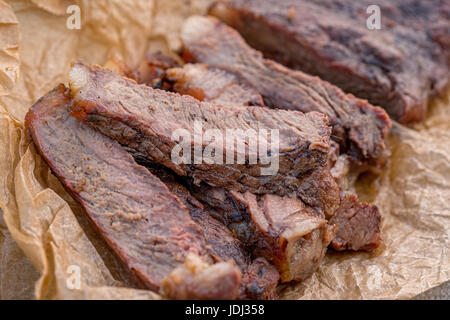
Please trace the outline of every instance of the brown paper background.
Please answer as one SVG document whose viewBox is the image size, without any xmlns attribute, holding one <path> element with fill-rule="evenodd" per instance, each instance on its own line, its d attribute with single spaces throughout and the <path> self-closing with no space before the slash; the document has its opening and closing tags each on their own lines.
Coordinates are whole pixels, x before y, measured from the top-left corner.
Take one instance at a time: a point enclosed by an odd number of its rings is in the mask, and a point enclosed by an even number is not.
<svg viewBox="0 0 450 320">
<path fill-rule="evenodd" d="M 23 119 L 29 107 L 40 97 L 60 82 L 66 81 L 70 63 L 75 60 L 101 64 L 114 55 L 135 67 L 149 50 L 179 50 L 181 45 L 178 34 L 183 21 L 188 15 L 203 13 L 211 0 L 128 0 L 122 1 L 104 0 L 88 1 L 50 0 L 12 1 L 4 2 L 0 0 L 0 207 L 3 212 L 0 216 L 0 299 L 22 298 L 55 299 L 159 299 L 159 295 L 146 291 L 133 289 L 126 274 L 107 247 L 96 235 L 85 221 L 81 210 L 65 191 L 40 158 L 23 129 Z M 366 179 L 364 185 L 356 186 L 364 198 L 374 201 L 383 213 L 382 230 L 385 244 L 374 253 L 328 253 L 317 273 L 302 283 L 280 286 L 281 297 L 291 299 L 404 299 L 413 297 L 450 279 L 449 236 L 450 222 L 450 94 L 432 102 L 428 119 L 412 130 L 395 123 L 389 139 L 392 155 L 389 168 L 378 179 Z M 74 2 L 81 7 L 81 30 L 66 29 L 66 7 Z M 67 269 L 74 264 L 81 269 L 81 290 L 68 289 L 67 283 L 71 279 Z"/>
</svg>

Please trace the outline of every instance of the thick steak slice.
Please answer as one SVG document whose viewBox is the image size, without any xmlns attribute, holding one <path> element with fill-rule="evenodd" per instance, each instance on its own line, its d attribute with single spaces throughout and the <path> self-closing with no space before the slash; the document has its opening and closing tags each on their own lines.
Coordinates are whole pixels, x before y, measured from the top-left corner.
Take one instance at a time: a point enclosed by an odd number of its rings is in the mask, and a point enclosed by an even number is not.
<svg viewBox="0 0 450 320">
<path fill-rule="evenodd" d="M 264 300 L 277 298 L 276 287 L 280 277 L 277 269 L 263 258 L 258 258 L 252 261 L 250 252 L 246 246 L 238 239 L 233 234 L 221 221 L 213 218 L 211 210 L 206 208 L 195 198 L 190 193 L 182 184 L 178 182 L 174 174 L 173 174 L 166 169 L 146 162 L 145 164 L 153 174 L 161 179 L 168 187 L 171 192 L 178 197 L 189 210 L 192 218 L 202 229 L 206 242 L 208 250 L 210 254 L 216 262 L 226 262 L 232 260 L 241 270 L 243 275 L 239 294 L 239 299 Z"/>
<path fill-rule="evenodd" d="M 220 105 L 243 106 L 263 106 L 264 104 L 261 95 L 253 89 L 245 85 L 239 83 L 235 76 L 222 70 L 211 68 L 202 64 L 187 64 L 181 68 L 175 68 L 166 70 L 164 79 L 168 82 L 172 84 L 172 90 L 178 93 L 190 95 L 201 101 L 205 101 Z"/>
<path fill-rule="evenodd" d="M 307 203 L 326 212 L 333 212 L 339 202 L 339 191 L 327 168 L 327 163 L 330 146 L 330 130 L 325 115 L 315 112 L 305 114 L 296 111 L 276 110 L 260 107 L 222 106 L 201 102 L 189 96 L 184 96 L 147 87 L 107 70 L 75 63 L 71 72 L 71 88 L 74 98 L 73 115 L 96 128 L 106 135 L 137 151 L 154 162 L 164 165 L 179 175 L 192 177 L 197 181 L 203 181 L 211 185 L 243 192 L 248 191 L 259 194 L 273 193 L 281 195 L 294 193 Z M 182 143 L 187 152 L 197 157 L 188 157 L 187 161 L 172 161 L 174 150 Z M 219 132 L 222 137 L 208 139 L 202 136 L 206 129 L 212 129 Z M 276 146 L 278 141 L 279 148 L 272 148 L 269 156 L 262 147 L 258 153 L 251 145 L 259 144 L 271 147 Z M 269 172 L 263 172 L 268 166 L 262 163 L 261 154 L 267 157 L 274 170 Z M 260 134 L 253 142 L 245 132 L 249 131 Z M 234 134 L 232 139 L 225 139 L 230 130 L 240 130 L 240 134 Z M 174 138 L 174 133 L 184 133 L 187 137 L 179 136 Z M 318 175 L 324 178 L 320 181 L 315 181 Z M 202 155 L 213 161 L 205 161 Z M 238 159 L 246 160 L 236 164 Z M 309 185 L 307 190 L 301 185 Z M 216 158 L 207 157 L 213 154 Z M 252 163 L 251 159 L 259 160 Z M 261 134 L 265 131 L 268 135 Z"/>
<path fill-rule="evenodd" d="M 380 232 L 380 226 L 381 216 L 377 206 L 358 201 L 358 197 L 353 194 L 348 194 L 343 197 L 341 205 L 336 211 L 333 217 L 330 219 L 330 223 L 335 225 L 339 228 L 334 239 L 331 243 L 332 248 L 339 251 L 347 250 L 360 251 L 372 251 L 380 246 L 382 242 Z"/>
<path fill-rule="evenodd" d="M 250 45 L 264 52 L 266 56 L 276 60 L 286 65 L 320 77 L 361 98 L 368 99 L 372 104 L 383 106 L 393 118 L 403 123 L 421 120 L 425 117 L 429 98 L 445 89 L 449 79 L 449 70 L 450 42 L 448 41 L 450 28 L 450 5 L 449 1 L 435 0 L 421 1 L 411 0 L 282 0 L 226 0 L 215 3 L 210 13 L 237 29 Z M 381 30 L 369 30 L 366 23 L 370 15 L 366 10 L 372 5 L 379 5 L 381 20 Z"/>
<path fill-rule="evenodd" d="M 83 207 L 90 219 L 103 237 L 136 278 L 141 286 L 158 291 L 163 279 L 183 263 L 188 254 L 195 254 L 208 263 L 212 262 L 208 254 L 204 237 L 201 229 L 191 218 L 189 212 L 179 199 L 171 193 L 165 185 L 145 168 L 137 164 L 132 157 L 116 142 L 70 116 L 70 107 L 72 102 L 68 89 L 61 85 L 35 103 L 26 116 L 26 126 L 30 133 L 38 151 L 64 186 Z M 227 264 L 221 266 L 223 281 L 233 279 L 237 290 L 239 286 L 240 272 L 234 265 Z"/>
<path fill-rule="evenodd" d="M 195 16 L 188 19 L 183 28 L 182 37 L 185 48 L 185 59 L 207 64 L 212 67 L 224 70 L 233 74 L 243 83 L 253 88 L 263 96 L 265 105 L 275 108 L 294 110 L 305 112 L 318 111 L 328 116 L 333 128 L 333 137 L 341 146 L 346 153 L 350 154 L 355 161 L 377 163 L 379 158 L 384 156 L 385 148 L 385 139 L 391 125 L 389 118 L 383 109 L 371 106 L 367 102 L 345 94 L 338 88 L 326 82 L 298 71 L 292 70 L 270 60 L 265 60 L 260 52 L 254 50 L 248 46 L 238 32 L 212 17 L 205 17 Z"/>
<path fill-rule="evenodd" d="M 212 188 L 203 184 L 199 187 L 192 185 L 191 189 L 194 195 L 208 207 L 213 208 L 211 211 L 214 216 L 228 226 L 233 232 L 252 252 L 254 256 L 264 257 L 273 263 L 280 273 L 282 282 L 294 280 L 303 280 L 310 276 L 318 267 L 336 231 L 335 227 L 328 224 L 323 215 L 305 205 L 295 197 L 270 195 L 259 196 L 249 193 L 229 192 L 220 188 Z"/>
</svg>

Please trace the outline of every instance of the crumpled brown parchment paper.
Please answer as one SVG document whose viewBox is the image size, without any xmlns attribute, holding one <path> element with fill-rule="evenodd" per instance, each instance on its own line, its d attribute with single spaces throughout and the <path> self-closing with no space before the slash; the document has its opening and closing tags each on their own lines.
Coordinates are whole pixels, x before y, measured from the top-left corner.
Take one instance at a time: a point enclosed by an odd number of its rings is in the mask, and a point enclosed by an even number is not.
<svg viewBox="0 0 450 320">
<path fill-rule="evenodd" d="M 158 295 L 148 291 L 134 289 L 127 275 L 107 247 L 87 223 L 79 206 L 73 201 L 37 154 L 23 127 L 23 119 L 29 107 L 40 97 L 60 82 L 66 82 L 70 63 L 74 60 L 103 64 L 109 57 L 117 57 L 135 67 L 149 50 L 180 50 L 179 30 L 185 18 L 193 14 L 203 13 L 212 0 L 95 0 L 37 0 L 4 2 L 0 0 L 0 268 L 0 299 L 20 298 L 55 299 L 160 299 Z M 389 168 L 378 178 L 369 177 L 356 187 L 364 198 L 375 202 L 383 212 L 382 231 L 385 242 L 382 248 L 373 253 L 328 253 L 318 272 L 302 283 L 279 286 L 282 299 L 408 299 L 450 279 L 449 235 L 450 231 L 450 94 L 434 101 L 426 121 L 411 130 L 395 123 L 390 138 L 392 155 Z M 66 26 L 68 5 L 79 5 L 81 12 L 81 30 L 69 30 Z"/>
</svg>

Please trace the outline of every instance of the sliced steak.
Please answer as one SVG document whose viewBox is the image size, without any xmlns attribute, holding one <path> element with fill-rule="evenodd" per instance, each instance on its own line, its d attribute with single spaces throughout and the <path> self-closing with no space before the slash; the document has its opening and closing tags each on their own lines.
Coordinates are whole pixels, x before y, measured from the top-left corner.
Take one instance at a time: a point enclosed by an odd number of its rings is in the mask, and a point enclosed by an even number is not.
<svg viewBox="0 0 450 320">
<path fill-rule="evenodd" d="M 450 2 L 440 0 L 421 1 L 413 0 L 364 0 L 360 1 L 348 0 L 225 0 L 219 1 L 212 7 L 210 13 L 238 30 L 251 46 L 264 52 L 266 56 L 276 60 L 286 65 L 320 77 L 361 98 L 368 99 L 372 104 L 383 106 L 393 118 L 403 123 L 407 123 L 424 119 L 430 97 L 440 92 L 447 86 L 450 74 L 448 60 L 450 52 L 449 38 L 450 22 Z M 372 5 L 379 5 L 382 25 L 380 30 L 371 30 L 366 26 L 369 15 L 366 10 Z"/>
<path fill-rule="evenodd" d="M 106 135 L 139 152 L 152 161 L 163 165 L 182 176 L 188 176 L 215 186 L 243 192 L 247 191 L 258 194 L 274 193 L 280 195 L 295 193 L 304 201 L 310 205 L 326 212 L 333 212 L 339 203 L 339 191 L 327 168 L 328 155 L 330 147 L 330 130 L 325 116 L 314 111 L 306 114 L 296 111 L 274 110 L 260 107 L 222 106 L 201 102 L 193 98 L 138 85 L 133 81 L 107 70 L 75 64 L 71 72 L 71 88 L 74 98 L 73 115 L 96 128 Z M 239 129 L 240 133 L 227 140 L 202 137 L 206 129 L 213 129 L 226 138 L 229 128 Z M 194 158 L 186 156 L 188 161 L 172 161 L 173 153 L 177 154 L 180 142 Z M 258 152 L 250 146 L 259 142 L 260 145 L 273 146 L 279 142 L 279 150 L 271 149 L 271 154 L 265 154 L 264 148 Z M 250 128 L 256 133 L 265 130 L 270 136 L 259 135 L 254 142 L 246 133 Z M 262 164 L 262 155 L 271 161 L 273 171 L 264 172 L 268 165 Z M 187 137 L 178 136 L 173 139 L 175 133 L 186 132 Z M 217 159 L 211 159 L 208 155 L 216 155 Z M 257 159 L 256 164 L 251 163 L 250 159 Z M 272 135 L 278 133 L 279 139 L 275 135 L 272 142 Z M 207 155 L 209 161 L 205 161 L 203 156 Z M 197 124 L 203 128 L 195 130 Z M 238 159 L 246 160 L 236 164 Z M 317 182 L 317 177 L 323 178 Z"/>
<path fill-rule="evenodd" d="M 163 183 L 146 169 L 138 164 L 119 144 L 70 116 L 71 99 L 68 89 L 61 85 L 39 100 L 26 115 L 26 126 L 32 137 L 38 151 L 71 195 L 82 205 L 88 217 L 104 239 L 128 268 L 141 286 L 158 291 L 164 279 L 175 269 L 183 264 L 188 254 L 195 254 L 207 264 L 213 262 L 207 251 L 206 243 L 201 229 L 191 218 L 188 210 L 177 197 L 173 195 Z M 224 264 L 220 266 L 221 273 L 219 277 L 214 278 L 214 282 L 235 279 L 229 285 L 237 291 L 239 287 L 240 271 L 233 264 Z M 235 291 L 229 291 L 227 298 Z M 189 280 L 196 283 L 196 278 Z M 214 292 L 220 297 L 221 292 Z M 192 290 L 193 297 L 197 294 Z"/>
<path fill-rule="evenodd" d="M 204 65 L 200 64 L 188 64 L 181 68 L 170 69 L 166 71 L 166 78 L 168 82 L 174 83 L 173 90 L 181 94 L 188 94 L 197 98 L 197 99 L 227 105 L 244 105 L 249 101 L 245 98 L 253 92 L 249 88 L 235 89 L 239 85 L 234 77 L 224 71 L 217 72 L 217 69 L 208 68 Z M 339 145 L 335 142 L 331 140 L 331 149 L 329 163 L 329 167 L 331 175 L 339 186 L 341 193 L 344 198 L 341 206 L 339 212 L 340 217 L 343 218 L 346 209 L 353 210 L 353 208 L 348 206 L 349 199 L 353 199 L 354 207 L 362 208 L 367 212 L 377 210 L 376 206 L 359 203 L 356 195 L 348 196 L 344 196 L 348 188 L 349 173 L 351 164 L 348 155 L 339 153 Z M 371 219 L 359 219 L 358 221 L 361 225 L 353 225 L 353 229 L 346 229 L 346 238 L 350 238 L 357 239 L 360 235 L 360 230 L 377 229 L 379 235 L 379 223 Z M 360 249 L 350 249 L 352 246 L 347 247 L 351 250 L 362 250 L 369 251 L 374 249 L 381 244 L 381 240 L 377 243 L 370 247 L 360 247 Z M 320 171 L 316 171 L 317 179 L 308 179 L 312 182 L 321 182 L 329 176 L 320 177 Z M 311 188 L 308 183 L 301 185 L 305 193 L 309 190 L 325 190 L 322 188 Z M 343 240 L 338 236 L 344 232 L 339 232 L 332 244 L 338 243 Z M 224 85 L 222 79 L 230 79 L 232 85 Z M 335 245 L 335 250 L 347 250 L 346 246 L 339 247 Z M 339 220 L 341 226 L 343 225 L 342 220 Z M 239 96 L 234 95 L 239 91 Z M 346 213 L 351 216 L 352 212 Z M 357 170 L 363 170 L 361 167 Z M 325 193 L 322 197 L 326 197 Z"/>
<path fill-rule="evenodd" d="M 145 163 L 151 172 L 162 180 L 168 187 L 171 192 L 178 197 L 189 210 L 192 218 L 202 229 L 206 242 L 208 250 L 215 262 L 226 262 L 231 260 L 242 270 L 242 279 L 239 294 L 240 299 L 263 300 L 277 298 L 276 289 L 279 279 L 279 274 L 276 268 L 263 258 L 258 258 L 252 261 L 250 251 L 242 242 L 238 240 L 228 228 L 220 221 L 214 218 L 211 209 L 207 209 L 195 198 L 190 193 L 177 179 L 174 175 L 166 169 L 150 163 Z"/>
<path fill-rule="evenodd" d="M 187 64 L 181 68 L 168 69 L 165 73 L 165 80 L 172 84 L 173 91 L 183 94 L 190 95 L 199 100 L 210 102 L 221 105 L 241 106 L 264 106 L 262 97 L 253 89 L 245 85 L 239 83 L 235 76 L 222 70 L 218 69 L 210 68 L 202 64 Z"/>
<path fill-rule="evenodd" d="M 335 232 L 335 227 L 328 224 L 323 215 L 305 205 L 294 197 L 270 195 L 259 196 L 249 193 L 229 192 L 221 188 L 212 188 L 204 184 L 198 187 L 192 184 L 191 189 L 194 195 L 208 207 L 213 208 L 212 213 L 214 217 L 220 220 L 230 228 L 233 232 L 252 252 L 254 256 L 264 257 L 273 263 L 280 273 L 282 282 L 294 280 L 303 280 L 310 276 L 318 267 Z"/>
<path fill-rule="evenodd" d="M 370 162 L 376 164 L 385 153 L 385 139 L 391 125 L 389 118 L 383 109 L 372 106 L 365 101 L 356 98 L 351 95 L 346 95 L 338 88 L 326 82 L 298 71 L 291 70 L 273 61 L 264 59 L 261 53 L 250 48 L 236 31 L 212 17 L 205 17 L 195 16 L 188 19 L 183 28 L 182 37 L 185 48 L 185 59 L 207 64 L 211 67 L 221 69 L 233 74 L 243 83 L 253 88 L 263 96 L 265 105 L 275 108 L 297 110 L 304 112 L 317 111 L 327 115 L 333 127 L 333 137 L 341 146 L 344 151 L 350 155 L 355 162 Z"/>
<path fill-rule="evenodd" d="M 340 206 L 336 211 L 329 222 L 339 227 L 335 237 L 331 243 L 332 248 L 339 251 L 347 250 L 360 251 L 372 251 L 380 246 L 382 242 L 380 232 L 380 228 L 381 216 L 378 209 L 375 205 L 359 202 L 357 196 L 353 194 L 344 195 Z"/>
</svg>

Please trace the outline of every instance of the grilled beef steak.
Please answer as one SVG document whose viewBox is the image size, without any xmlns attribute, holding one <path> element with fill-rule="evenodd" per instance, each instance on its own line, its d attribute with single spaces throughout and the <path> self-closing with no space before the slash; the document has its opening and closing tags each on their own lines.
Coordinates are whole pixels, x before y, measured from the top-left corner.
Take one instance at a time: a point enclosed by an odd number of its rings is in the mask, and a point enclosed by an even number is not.
<svg viewBox="0 0 450 320">
<path fill-rule="evenodd" d="M 212 17 L 205 17 L 195 16 L 188 19 L 183 28 L 182 37 L 185 48 L 185 59 L 204 63 L 211 67 L 221 69 L 233 74 L 243 83 L 253 88 L 263 96 L 265 105 L 275 108 L 297 110 L 304 112 L 317 111 L 327 115 L 333 127 L 333 138 L 340 144 L 342 149 L 351 156 L 354 161 L 376 163 L 383 157 L 385 150 L 385 139 L 391 124 L 389 118 L 383 109 L 372 106 L 365 101 L 356 98 L 351 95 L 346 95 L 338 88 L 326 82 L 298 71 L 291 70 L 270 60 L 266 60 L 262 57 L 261 53 L 250 48 L 236 31 Z"/>
<path fill-rule="evenodd" d="M 274 193 L 280 195 L 295 193 L 306 203 L 327 213 L 333 212 L 339 203 L 339 191 L 327 168 L 330 129 L 324 115 L 314 112 L 305 114 L 295 111 L 275 110 L 258 107 L 229 106 L 225 107 L 201 102 L 193 98 L 150 88 L 136 83 L 107 70 L 75 64 L 71 72 L 71 88 L 74 98 L 73 115 L 96 128 L 106 135 L 139 152 L 154 162 L 165 166 L 182 176 L 188 176 L 215 186 L 243 192 L 249 191 L 258 194 Z M 258 161 L 253 165 L 249 159 L 261 159 L 261 153 L 249 147 L 256 142 L 244 137 L 247 129 L 270 132 L 270 137 L 258 136 L 259 143 L 263 142 L 267 146 L 273 146 L 278 140 L 279 148 L 271 153 L 268 159 L 280 163 L 278 168 L 266 176 L 263 171 L 268 166 Z M 201 136 L 204 131 L 195 132 L 196 121 L 204 129 L 218 130 L 225 138 L 229 128 L 241 128 L 241 133 L 226 141 L 205 141 Z M 189 163 L 172 161 L 174 147 L 180 147 L 179 141 L 183 143 L 196 158 L 187 159 Z M 202 157 L 199 162 L 198 155 L 205 155 L 208 148 L 220 159 L 206 163 Z M 182 130 L 188 134 L 189 142 L 173 140 L 173 134 Z M 271 140 L 273 130 L 279 133 L 279 139 Z M 238 158 L 245 159 L 245 163 L 236 164 Z M 232 164 L 223 158 L 231 156 Z M 240 149 L 237 145 L 245 146 Z"/>
<path fill-rule="evenodd" d="M 435 0 L 421 1 L 411 0 L 282 0 L 223 0 L 216 3 L 209 12 L 238 30 L 251 46 L 263 51 L 265 55 L 286 65 L 320 77 L 361 98 L 368 99 L 372 104 L 383 106 L 393 118 L 403 123 L 421 120 L 425 117 L 428 102 L 430 97 L 442 91 L 448 85 L 450 46 L 449 38 L 450 24 L 450 5 L 449 1 Z M 366 10 L 372 5 L 379 5 L 382 25 L 380 30 L 371 30 L 366 26 L 370 15 Z"/>
<path fill-rule="evenodd" d="M 332 141 L 329 163 L 329 168 L 332 176 L 336 181 L 341 191 L 342 202 L 336 215 L 331 222 L 341 227 L 332 243 L 333 248 L 340 251 L 345 250 L 357 250 L 371 251 L 375 249 L 381 244 L 380 229 L 379 225 L 380 221 L 380 215 L 376 206 L 364 203 L 359 203 L 357 195 L 345 195 L 348 188 L 348 174 L 350 170 L 350 162 L 346 154 L 340 154 L 339 150 L 339 146 L 336 142 Z M 250 88 L 243 88 L 244 92 L 237 96 L 233 94 L 237 91 L 241 91 L 233 89 L 238 85 L 233 81 L 231 85 L 222 86 L 221 78 L 230 79 L 230 74 L 223 71 L 220 73 L 215 72 L 216 69 L 212 69 L 200 64 L 188 64 L 183 68 L 170 69 L 166 71 L 166 79 L 174 84 L 172 89 L 177 92 L 190 95 L 202 100 L 227 105 L 235 105 L 247 103 L 247 99 L 240 98 L 253 93 Z M 353 218 L 355 212 L 359 212 L 360 217 L 367 214 L 372 218 L 366 219 Z M 307 183 L 300 186 L 306 191 L 311 189 Z M 360 237 L 364 231 L 372 234 L 373 236 Z M 346 221 L 352 217 L 352 223 L 347 226 Z M 321 181 L 321 176 L 316 178 L 309 181 Z M 215 77 L 218 81 L 208 81 Z M 290 201 L 287 197 L 285 201 Z M 350 207 L 349 200 L 352 204 Z"/>
<path fill-rule="evenodd" d="M 279 271 L 283 282 L 294 280 L 303 280 L 310 276 L 318 267 L 336 230 L 334 226 L 329 225 L 323 215 L 305 205 L 295 197 L 270 195 L 259 196 L 248 193 L 229 192 L 221 188 L 212 188 L 203 184 L 199 186 L 192 185 L 191 189 L 194 195 L 208 207 L 213 208 L 210 213 L 229 227 L 237 237 L 252 250 L 254 256 L 264 257 L 272 262 Z"/>
<path fill-rule="evenodd" d="M 212 217 L 216 213 L 206 208 L 195 198 L 190 193 L 177 179 L 174 174 L 163 167 L 148 163 L 144 159 L 145 164 L 153 174 L 161 179 L 168 187 L 171 192 L 178 197 L 189 210 L 192 218 L 202 229 L 207 245 L 210 254 L 216 262 L 225 262 L 232 260 L 241 270 L 243 275 L 239 295 L 239 299 L 265 299 L 277 299 L 276 288 L 280 277 L 276 268 L 270 264 L 263 258 L 258 258 L 252 261 L 249 249 L 240 241 L 233 234 L 222 222 Z"/>
<path fill-rule="evenodd" d="M 38 151 L 71 195 L 82 205 L 90 219 L 110 246 L 129 269 L 141 286 L 158 291 L 164 278 L 168 277 L 176 268 L 182 266 L 188 254 L 195 254 L 207 264 L 214 262 L 208 253 L 202 230 L 192 219 L 187 209 L 176 196 L 169 192 L 168 188 L 145 168 L 137 164 L 132 157 L 116 142 L 85 125 L 69 115 L 72 101 L 68 89 L 61 85 L 35 103 L 26 116 L 26 126 L 30 133 Z M 208 298 L 234 298 L 233 293 L 237 293 L 240 285 L 241 272 L 231 263 L 222 263 L 220 277 L 205 277 L 197 276 L 187 280 L 191 286 L 190 292 L 193 298 L 204 293 L 194 291 L 221 281 L 226 281 L 231 286 L 226 288 L 227 292 L 213 291 L 216 295 Z M 211 266 L 215 270 L 219 267 Z"/>
<path fill-rule="evenodd" d="M 220 105 L 243 106 L 263 106 L 263 99 L 255 90 L 238 82 L 235 76 L 222 70 L 210 68 L 202 64 L 187 64 L 181 68 L 175 68 L 166 70 L 164 80 L 172 84 L 172 90 L 181 94 L 186 94 L 192 96 L 201 101 L 205 101 Z"/>
</svg>

